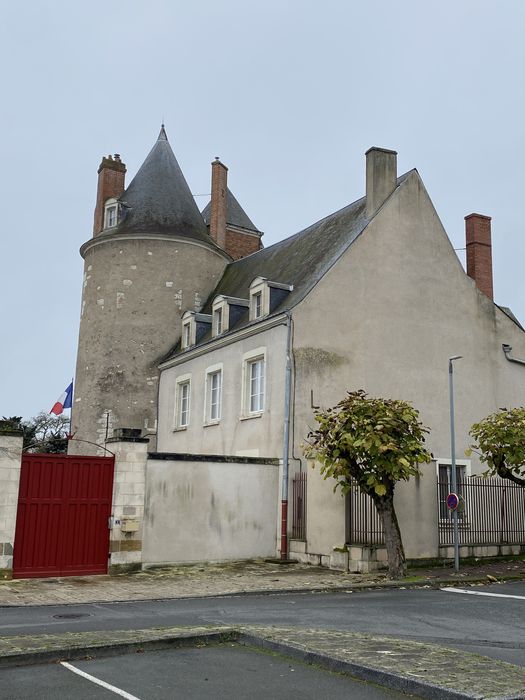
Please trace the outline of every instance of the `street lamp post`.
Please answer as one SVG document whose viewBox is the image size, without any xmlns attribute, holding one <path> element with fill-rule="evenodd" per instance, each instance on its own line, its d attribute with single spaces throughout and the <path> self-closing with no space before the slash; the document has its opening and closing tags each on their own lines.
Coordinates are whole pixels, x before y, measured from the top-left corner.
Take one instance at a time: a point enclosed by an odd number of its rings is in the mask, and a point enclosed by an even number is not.
<svg viewBox="0 0 525 700">
<path fill-rule="evenodd" d="M 456 465 L 455 442 L 454 400 L 453 377 L 453 361 L 463 358 L 460 356 L 453 356 L 449 358 L 449 389 L 450 411 L 450 426 L 451 448 L 451 491 L 457 495 L 457 474 Z M 459 573 L 459 538 L 458 515 L 457 507 L 452 511 L 453 519 L 453 531 L 454 553 L 454 567 L 455 573 Z"/>
</svg>

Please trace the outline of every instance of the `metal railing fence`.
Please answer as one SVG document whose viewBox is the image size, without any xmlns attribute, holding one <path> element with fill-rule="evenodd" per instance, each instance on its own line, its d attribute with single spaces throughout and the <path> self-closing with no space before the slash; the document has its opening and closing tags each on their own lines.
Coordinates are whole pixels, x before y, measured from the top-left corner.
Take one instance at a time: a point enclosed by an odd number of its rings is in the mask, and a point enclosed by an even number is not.
<svg viewBox="0 0 525 700">
<path fill-rule="evenodd" d="M 292 539 L 302 540 L 306 540 L 306 494 L 307 476 L 306 472 L 297 472 L 292 479 Z"/>
<path fill-rule="evenodd" d="M 525 488 L 498 477 L 486 478 L 475 476 L 458 480 L 457 491 L 460 498 L 460 505 L 458 509 L 459 533 L 459 545 L 480 545 L 525 544 Z M 449 480 L 438 480 L 437 487 L 439 527 L 439 545 L 453 545 L 452 512 L 446 507 L 446 499 L 450 489 Z"/>
<path fill-rule="evenodd" d="M 362 493 L 355 482 L 346 496 L 346 541 L 350 544 L 373 545 L 384 545 L 384 535 L 381 520 L 373 501 L 369 495 Z"/>
</svg>

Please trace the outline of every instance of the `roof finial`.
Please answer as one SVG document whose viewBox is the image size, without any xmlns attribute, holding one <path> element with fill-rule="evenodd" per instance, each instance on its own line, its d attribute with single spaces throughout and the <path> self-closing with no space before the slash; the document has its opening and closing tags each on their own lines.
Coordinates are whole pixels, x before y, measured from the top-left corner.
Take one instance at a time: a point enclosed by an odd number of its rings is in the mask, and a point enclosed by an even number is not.
<svg viewBox="0 0 525 700">
<path fill-rule="evenodd" d="M 159 134 L 158 140 L 164 140 L 168 141 L 167 136 L 165 129 L 164 120 L 162 120 L 160 133 Z"/>
</svg>

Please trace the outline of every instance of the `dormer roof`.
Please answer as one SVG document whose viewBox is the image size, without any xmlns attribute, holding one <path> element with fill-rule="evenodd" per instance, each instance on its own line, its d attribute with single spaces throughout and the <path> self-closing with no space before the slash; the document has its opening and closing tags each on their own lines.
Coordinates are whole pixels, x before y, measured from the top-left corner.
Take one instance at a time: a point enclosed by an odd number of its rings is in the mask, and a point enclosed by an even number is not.
<svg viewBox="0 0 525 700">
<path fill-rule="evenodd" d="M 214 245 L 208 233 L 206 225 L 200 213 L 168 140 L 164 125 L 162 127 L 157 140 L 144 162 L 127 188 L 119 199 L 121 205 L 120 222 L 112 232 L 119 233 L 155 233 L 170 234 L 204 241 Z"/>
</svg>

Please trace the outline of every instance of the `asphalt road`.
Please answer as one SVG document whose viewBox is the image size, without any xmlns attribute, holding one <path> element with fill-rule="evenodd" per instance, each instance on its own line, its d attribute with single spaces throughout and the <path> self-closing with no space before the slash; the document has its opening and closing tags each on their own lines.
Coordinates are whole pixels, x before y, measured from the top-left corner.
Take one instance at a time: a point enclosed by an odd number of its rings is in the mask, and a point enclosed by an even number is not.
<svg viewBox="0 0 525 700">
<path fill-rule="evenodd" d="M 334 700 L 408 700 L 409 696 L 333 673 L 273 654 L 266 653 L 233 644 L 214 647 L 151 652 L 65 664 L 26 667 L 1 670 L 0 697 L 12 700 L 55 700 L 59 698 L 74 698 L 78 700 L 109 700 L 116 697 L 116 690 L 126 693 L 128 700 L 172 700 L 176 698 L 190 698 L 194 700 L 231 700 L 235 698 L 247 698 L 251 700 L 286 699 L 316 700 L 327 698 Z M 101 686 L 100 682 L 109 684 L 114 690 Z M 78 675 L 78 670 L 89 676 Z"/>
<path fill-rule="evenodd" d="M 439 644 L 478 653 L 525 667 L 525 581 L 463 589 L 471 593 L 429 589 L 386 589 L 349 593 L 252 595 L 227 597 L 138 602 L 0 609 L 0 636 L 91 630 L 132 629 L 165 626 L 215 624 L 275 624 L 365 632 Z"/>
</svg>

